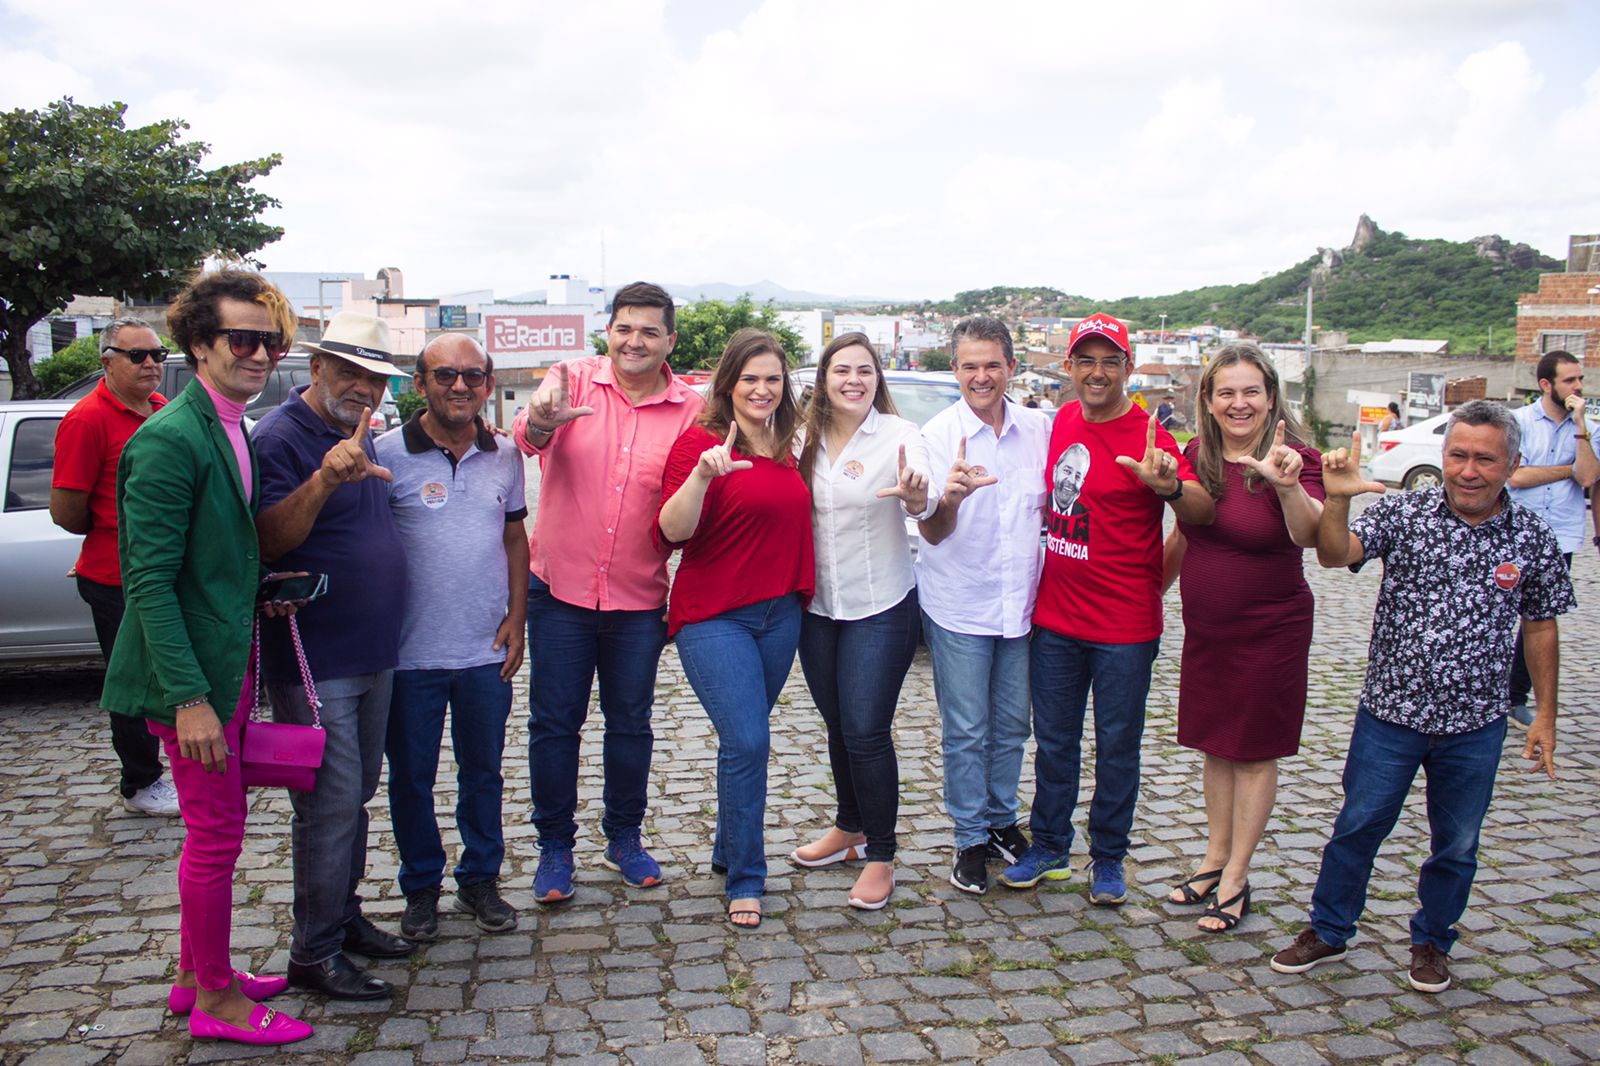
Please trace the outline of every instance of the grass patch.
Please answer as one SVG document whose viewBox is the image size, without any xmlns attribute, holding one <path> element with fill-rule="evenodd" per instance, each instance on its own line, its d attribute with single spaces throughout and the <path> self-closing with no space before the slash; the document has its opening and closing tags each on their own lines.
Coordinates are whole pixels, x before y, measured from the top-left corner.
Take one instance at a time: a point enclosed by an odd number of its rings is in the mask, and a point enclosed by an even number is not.
<svg viewBox="0 0 1600 1066">
<path fill-rule="evenodd" d="M 350 1054 L 358 1054 L 373 1050 L 376 1045 L 376 1029 L 369 1027 L 362 1027 L 349 1037 L 345 1046 L 345 1051 Z"/>
<path fill-rule="evenodd" d="M 750 975 L 741 972 L 733 975 L 727 983 L 716 987 L 716 991 L 734 1004 L 741 1007 L 745 1006 L 745 994 L 751 983 Z"/>
<path fill-rule="evenodd" d="M 1178 944 L 1178 949 L 1190 963 L 1197 965 L 1204 965 L 1211 961 L 1208 953 L 1200 944 L 1192 941 L 1185 941 Z"/>
<path fill-rule="evenodd" d="M 1487 990 L 1493 983 L 1492 979 L 1484 977 L 1469 978 L 1461 979 L 1458 983 L 1472 991 L 1477 992 L 1482 992 Z"/>
</svg>

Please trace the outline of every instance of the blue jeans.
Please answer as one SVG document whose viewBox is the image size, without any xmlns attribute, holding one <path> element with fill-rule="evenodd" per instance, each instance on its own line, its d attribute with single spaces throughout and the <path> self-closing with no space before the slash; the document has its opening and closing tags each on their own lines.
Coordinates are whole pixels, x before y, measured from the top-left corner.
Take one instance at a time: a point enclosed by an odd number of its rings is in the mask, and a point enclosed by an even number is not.
<svg viewBox="0 0 1600 1066">
<path fill-rule="evenodd" d="M 1064 636 L 1047 629 L 1035 628 L 1030 660 L 1036 742 L 1036 792 L 1030 820 L 1036 846 L 1052 854 L 1067 855 L 1073 839 L 1072 816 L 1078 801 L 1084 720 L 1091 688 L 1094 695 L 1095 789 L 1088 816 L 1089 850 L 1093 858 L 1121 860 L 1127 852 L 1139 785 L 1140 752 L 1152 666 L 1159 649 L 1159 640 L 1122 644 L 1094 643 Z"/>
<path fill-rule="evenodd" d="M 1323 856 L 1310 911 L 1311 926 L 1325 943 L 1340 947 L 1354 935 L 1377 852 L 1395 825 L 1419 766 L 1426 771 L 1426 801 L 1432 848 L 1418 875 L 1419 906 L 1410 923 L 1412 944 L 1429 943 L 1447 954 L 1458 936 L 1453 927 L 1465 910 L 1477 867 L 1476 855 L 1481 825 L 1489 805 L 1507 729 L 1505 718 L 1468 733 L 1432 736 L 1382 720 L 1358 708 L 1343 775 L 1345 798 Z"/>
<path fill-rule="evenodd" d="M 953 823 L 957 850 L 986 843 L 989 829 L 1010 826 L 1018 820 L 1018 790 L 1025 743 L 1029 735 L 1028 639 L 963 634 L 942 628 L 922 611 L 923 630 L 931 652 L 936 696 L 941 715 L 946 807 Z"/>
<path fill-rule="evenodd" d="M 898 809 L 899 776 L 891 729 L 903 681 L 916 651 L 919 629 L 917 598 L 913 588 L 901 602 L 877 614 L 857 620 L 839 621 L 808 612 L 803 615 L 798 653 L 806 680 L 826 727 L 829 757 L 838 796 L 836 827 L 848 833 L 865 833 L 867 861 L 892 862 L 896 848 L 895 827 Z"/>
<path fill-rule="evenodd" d="M 512 685 L 500 678 L 501 662 L 462 669 L 396 670 L 385 746 L 389 762 L 389 806 L 401 864 L 398 880 L 404 894 L 441 885 L 446 858 L 433 802 L 447 703 L 457 772 L 456 822 L 463 848 L 453 876 L 462 887 L 498 877 L 505 854 L 501 816 L 503 784 L 501 765 L 507 721 L 512 701 Z"/>
<path fill-rule="evenodd" d="M 572 605 L 554 597 L 547 584 L 530 574 L 527 604 L 530 724 L 528 745 L 534 822 L 540 843 L 572 847 L 575 839 L 580 734 L 589 712 L 591 689 L 598 671 L 600 708 L 604 717 L 602 830 L 608 838 L 642 827 L 653 746 L 651 718 L 658 662 L 667 637 L 663 609 L 602 611 Z"/>
<path fill-rule="evenodd" d="M 320 720 L 326 735 L 323 761 L 312 792 L 289 791 L 293 814 L 291 828 L 294 890 L 291 962 L 315 965 L 341 953 L 345 925 L 360 914 L 359 884 L 365 872 L 368 834 L 367 803 L 373 798 L 380 782 L 391 697 L 393 670 L 315 682 L 321 702 Z M 274 720 L 309 725 L 313 721 L 303 686 L 269 685 Z"/>
<path fill-rule="evenodd" d="M 802 610 L 797 596 L 793 594 L 734 609 L 705 621 L 684 626 L 675 638 L 686 676 L 718 734 L 717 773 L 718 810 L 712 862 L 727 868 L 726 891 L 730 900 L 760 897 L 764 892 L 766 866 L 763 830 L 770 745 L 770 714 L 794 662 L 800 631 Z"/>
</svg>

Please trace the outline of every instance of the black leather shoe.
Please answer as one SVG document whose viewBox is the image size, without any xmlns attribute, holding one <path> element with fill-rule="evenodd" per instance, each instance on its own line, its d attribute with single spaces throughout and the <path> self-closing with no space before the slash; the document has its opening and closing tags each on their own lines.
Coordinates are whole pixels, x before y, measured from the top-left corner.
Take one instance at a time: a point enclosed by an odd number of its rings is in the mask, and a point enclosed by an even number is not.
<svg viewBox="0 0 1600 1066">
<path fill-rule="evenodd" d="M 392 996 L 393 989 L 389 983 L 366 972 L 341 953 L 317 964 L 288 963 L 287 978 L 291 986 L 320 993 L 330 998 L 352 1000 L 373 1000 Z"/>
<path fill-rule="evenodd" d="M 410 941 L 381 930 L 364 916 L 359 915 L 344 926 L 343 949 L 372 958 L 396 958 L 408 956 L 416 950 L 416 945 Z"/>
</svg>

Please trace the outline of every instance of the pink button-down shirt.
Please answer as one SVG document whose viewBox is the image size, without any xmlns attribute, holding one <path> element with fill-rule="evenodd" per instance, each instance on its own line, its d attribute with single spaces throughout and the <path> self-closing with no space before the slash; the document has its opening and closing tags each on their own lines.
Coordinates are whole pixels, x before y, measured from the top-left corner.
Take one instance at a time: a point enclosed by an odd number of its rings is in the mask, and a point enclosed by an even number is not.
<svg viewBox="0 0 1600 1066">
<path fill-rule="evenodd" d="M 511 429 L 517 446 L 526 455 L 539 455 L 541 482 L 530 548 L 531 572 L 550 587 L 555 598 L 580 607 L 603 610 L 645 610 L 661 608 L 668 596 L 667 553 L 652 544 L 651 529 L 660 506 L 663 469 L 672 444 L 700 414 L 704 400 L 669 372 L 667 388 L 635 405 L 617 386 L 609 357 L 589 357 L 567 362 L 571 406 L 594 408 L 594 413 L 559 427 L 549 441 L 536 450 L 526 440 L 527 411 L 518 412 Z M 556 375 L 552 367 L 541 391 L 555 388 Z"/>
</svg>

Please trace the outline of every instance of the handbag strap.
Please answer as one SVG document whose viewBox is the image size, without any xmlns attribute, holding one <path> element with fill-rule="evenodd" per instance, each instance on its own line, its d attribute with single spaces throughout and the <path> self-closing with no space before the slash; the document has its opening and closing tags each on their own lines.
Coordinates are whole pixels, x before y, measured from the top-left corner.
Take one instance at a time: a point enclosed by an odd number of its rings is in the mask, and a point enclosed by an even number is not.
<svg viewBox="0 0 1600 1066">
<path fill-rule="evenodd" d="M 304 650 L 296 616 L 291 615 L 288 619 L 291 638 L 308 705 L 312 711 L 314 728 L 320 729 L 320 702 Z M 260 721 L 261 698 L 264 682 L 260 666 L 260 620 L 258 615 L 253 624 L 250 669 L 254 679 L 250 717 L 251 721 Z"/>
</svg>

